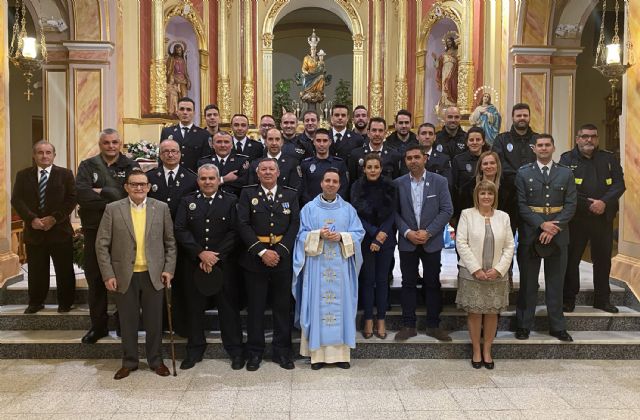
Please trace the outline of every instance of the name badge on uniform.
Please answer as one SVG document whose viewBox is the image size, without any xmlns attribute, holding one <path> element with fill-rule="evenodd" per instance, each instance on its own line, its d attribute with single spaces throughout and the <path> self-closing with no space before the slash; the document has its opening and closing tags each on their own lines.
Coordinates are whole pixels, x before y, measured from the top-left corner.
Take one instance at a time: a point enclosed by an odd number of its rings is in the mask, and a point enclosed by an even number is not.
<svg viewBox="0 0 640 420">
<path fill-rule="evenodd" d="M 467 163 L 465 167 L 467 171 L 467 172 L 471 172 L 472 170 L 472 165 L 469 163 Z"/>
<path fill-rule="evenodd" d="M 116 176 L 121 178 L 125 178 L 126 176 L 126 171 L 119 171 L 121 172 L 117 172 Z"/>
<path fill-rule="evenodd" d="M 193 203 L 193 202 L 189 204 L 189 210 L 193 210 L 192 211 L 196 209 L 196 203 Z"/>
<path fill-rule="evenodd" d="M 442 152 L 443 150 L 443 148 L 441 144 L 439 144 L 436 146 L 436 150 L 439 152 Z"/>
<path fill-rule="evenodd" d="M 257 198 L 254 198 L 251 200 L 251 204 L 255 206 L 258 205 L 259 201 Z"/>
<path fill-rule="evenodd" d="M 98 174 L 95 172 L 93 172 L 93 183 L 96 183 L 98 180 Z"/>
<path fill-rule="evenodd" d="M 513 145 L 512 143 L 508 143 L 507 146 L 507 148 L 508 152 L 512 152 L 513 150 Z"/>
<path fill-rule="evenodd" d="M 364 160 L 362 157 L 358 162 L 359 166 L 363 166 L 364 164 Z"/>
<path fill-rule="evenodd" d="M 310 173 L 314 173 L 316 169 L 316 165 L 315 164 L 311 164 L 309 168 Z"/>
<path fill-rule="evenodd" d="M 612 178 L 607 178 L 605 181 L 606 185 L 612 185 Z"/>
<path fill-rule="evenodd" d="M 153 184 L 151 188 L 152 191 L 155 192 L 158 190 L 158 186 L 155 184 Z"/>
</svg>

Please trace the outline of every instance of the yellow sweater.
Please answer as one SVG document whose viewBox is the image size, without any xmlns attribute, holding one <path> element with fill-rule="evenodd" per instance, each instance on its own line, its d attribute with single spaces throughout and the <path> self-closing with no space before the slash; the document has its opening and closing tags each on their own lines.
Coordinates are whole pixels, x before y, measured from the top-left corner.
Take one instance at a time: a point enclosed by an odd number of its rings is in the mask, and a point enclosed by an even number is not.
<svg viewBox="0 0 640 420">
<path fill-rule="evenodd" d="M 131 207 L 131 214 L 136 243 L 136 254 L 134 266 L 134 272 L 141 272 L 148 271 L 146 255 L 145 254 L 145 239 L 146 217 L 146 207 L 140 209 Z"/>
</svg>

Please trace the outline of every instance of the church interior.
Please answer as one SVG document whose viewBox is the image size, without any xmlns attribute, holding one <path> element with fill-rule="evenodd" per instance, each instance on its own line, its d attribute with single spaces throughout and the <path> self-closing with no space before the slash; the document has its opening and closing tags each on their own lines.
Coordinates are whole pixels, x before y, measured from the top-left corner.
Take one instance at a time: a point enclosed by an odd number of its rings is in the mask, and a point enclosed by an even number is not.
<svg viewBox="0 0 640 420">
<path fill-rule="evenodd" d="M 332 104 L 364 105 L 371 115 L 393 121 L 398 110 L 405 109 L 413 113 L 413 130 L 426 121 L 442 127 L 442 107 L 458 106 L 465 127 L 470 127 L 472 114 L 487 92 L 503 120 L 499 132 L 510 129 L 512 105 L 523 102 L 531 107 L 531 126 L 536 132 L 552 134 L 556 142 L 555 159 L 574 147 L 576 129 L 587 122 L 599 126 L 600 146 L 619 156 L 628 188 L 620 202 L 611 274 L 616 302 L 629 308 L 616 316 L 602 317 L 588 313 L 570 318 L 580 340 L 568 347 L 543 340 L 523 346 L 508 337 L 509 316 L 503 318 L 496 344 L 503 357 L 545 358 L 633 358 L 639 358 L 640 282 L 640 120 L 632 115 L 640 106 L 640 66 L 632 57 L 640 53 L 640 2 L 627 0 L 251 0 L 2 0 L 0 10 L 0 115 L 0 179 L 0 275 L 0 304 L 5 305 L 0 340 L 0 358 L 118 357 L 117 339 L 98 350 L 83 348 L 70 330 L 82 330 L 87 313 L 63 318 L 71 324 L 60 328 L 58 319 L 15 317 L 10 305 L 18 305 L 26 292 L 15 285 L 23 278 L 24 251 L 20 244 L 21 223 L 10 206 L 11 191 L 17 171 L 31 165 L 31 147 L 42 138 L 56 145 L 56 164 L 75 171 L 81 161 L 98 153 L 97 136 L 104 127 L 116 128 L 127 145 L 145 140 L 156 144 L 163 127 L 176 123 L 175 103 L 178 93 L 195 99 L 196 124 L 204 128 L 204 109 L 207 104 L 218 104 L 222 129 L 229 129 L 231 116 L 239 112 L 248 116 L 251 136 L 257 136 L 260 116 L 271 113 L 278 119 L 284 108 L 301 117 L 305 107 L 299 73 L 313 33 L 317 38 L 326 72 L 323 98 L 314 104 L 325 127 Z M 466 343 L 461 337 L 448 347 L 427 341 L 406 351 L 414 358 L 458 358 L 465 354 Z M 368 343 L 359 347 L 356 358 L 397 357 L 389 347 L 395 344 Z M 57 342 L 53 335 L 46 350 L 28 333 L 50 329 L 63 332 Z M 618 49 L 595 69 L 599 48 L 611 43 L 619 33 Z M 181 68 L 189 83 L 169 83 L 167 69 Z M 212 338 L 211 354 L 214 358 L 222 352 L 219 339 Z M 441 58 L 454 57 L 455 63 L 438 68 Z M 449 85 L 443 72 L 455 72 L 455 85 Z M 445 271 L 455 271 L 455 255 L 447 261 Z M 32 45 L 33 54 L 16 47 Z M 451 294 L 455 287 L 452 282 L 444 292 Z M 168 65 L 179 58 L 181 66 Z"/>
</svg>

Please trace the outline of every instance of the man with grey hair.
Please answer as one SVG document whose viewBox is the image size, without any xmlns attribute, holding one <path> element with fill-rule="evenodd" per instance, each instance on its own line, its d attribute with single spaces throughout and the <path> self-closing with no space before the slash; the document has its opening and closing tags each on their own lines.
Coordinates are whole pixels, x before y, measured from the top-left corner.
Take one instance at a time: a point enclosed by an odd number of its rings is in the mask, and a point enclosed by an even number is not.
<svg viewBox="0 0 640 420">
<path fill-rule="evenodd" d="M 49 289 L 50 277 L 50 258 L 53 261 L 56 273 L 58 312 L 69 312 L 74 301 L 75 289 L 75 277 L 73 265 L 73 247 L 72 243 L 73 231 L 69 218 L 76 205 L 76 191 L 73 173 L 69 169 L 56 166 L 54 160 L 56 155 L 54 145 L 42 139 L 33 145 L 33 159 L 36 165 L 22 170 L 17 174 L 11 199 L 11 203 L 24 222 L 24 241 L 26 245 L 28 268 L 28 284 L 29 302 L 24 314 L 33 314 L 44 308 L 44 302 Z"/>
<path fill-rule="evenodd" d="M 89 289 L 88 301 L 91 319 L 91 328 L 82 339 L 83 343 L 92 344 L 108 334 L 107 293 L 98 265 L 95 248 L 96 237 L 98 228 L 107 204 L 128 197 L 124 187 L 126 176 L 133 168 L 139 168 L 139 164 L 121 153 L 122 143 L 118 132 L 111 128 L 106 128 L 100 133 L 98 145 L 100 153 L 81 162 L 78 168 L 76 181 L 77 199 L 80 208 L 79 212 L 84 236 L 84 254 L 85 276 Z"/>
<path fill-rule="evenodd" d="M 209 296 L 214 296 L 218 308 L 223 345 L 232 360 L 232 369 L 242 369 L 245 364 L 239 308 L 239 290 L 236 286 L 234 265 L 231 256 L 237 242 L 236 227 L 236 196 L 219 189 L 221 179 L 218 167 L 211 163 L 204 163 L 198 170 L 198 181 L 199 191 L 191 193 L 181 200 L 174 224 L 176 241 L 184 251 L 181 255 L 184 267 L 185 290 L 188 303 L 188 340 L 185 358 L 181 364 L 180 369 L 189 369 L 202 360 L 206 347 L 204 314 Z"/>
</svg>

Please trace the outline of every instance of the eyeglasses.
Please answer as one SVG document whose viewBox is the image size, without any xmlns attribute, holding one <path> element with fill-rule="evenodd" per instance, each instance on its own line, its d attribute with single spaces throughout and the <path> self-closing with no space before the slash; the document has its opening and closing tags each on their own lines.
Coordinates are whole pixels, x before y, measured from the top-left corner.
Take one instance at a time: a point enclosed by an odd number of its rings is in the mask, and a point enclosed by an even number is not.
<svg viewBox="0 0 640 420">
<path fill-rule="evenodd" d="M 173 154 L 180 154 L 180 150 L 165 150 L 160 153 L 162 154 L 170 155 Z"/>
<path fill-rule="evenodd" d="M 148 186 L 150 184 L 148 183 L 134 183 L 128 182 L 130 183 L 127 183 L 130 187 L 135 189 L 136 188 L 144 188 Z"/>
<path fill-rule="evenodd" d="M 598 135 L 596 134 L 592 135 L 586 134 L 582 134 L 578 136 L 578 137 L 583 140 L 587 140 L 591 138 L 592 139 L 597 139 L 598 137 Z"/>
</svg>

